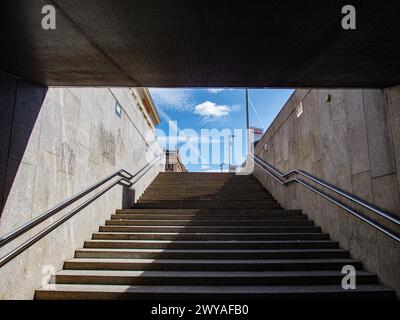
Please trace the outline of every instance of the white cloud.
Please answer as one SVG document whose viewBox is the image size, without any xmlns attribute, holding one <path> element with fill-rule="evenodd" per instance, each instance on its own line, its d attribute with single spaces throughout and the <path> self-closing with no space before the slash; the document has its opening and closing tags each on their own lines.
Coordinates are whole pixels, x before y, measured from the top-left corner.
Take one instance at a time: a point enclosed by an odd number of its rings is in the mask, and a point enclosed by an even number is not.
<svg viewBox="0 0 400 320">
<path fill-rule="evenodd" d="M 222 88 L 211 88 L 207 90 L 210 91 L 208 92 L 215 94 L 219 93 L 225 90 Z"/>
<path fill-rule="evenodd" d="M 216 94 L 227 90 L 230 91 L 236 90 L 237 89 L 229 88 L 210 88 L 208 89 L 207 89 L 209 93 Z"/>
<path fill-rule="evenodd" d="M 178 89 L 156 88 L 151 88 L 150 91 L 152 97 L 155 103 L 156 107 L 161 108 L 168 109 L 172 109 L 180 111 L 188 110 L 192 109 L 193 105 L 194 105 L 193 100 L 193 91 L 190 89 Z"/>
<path fill-rule="evenodd" d="M 204 118 L 219 118 L 224 117 L 229 115 L 230 111 L 231 111 L 229 106 L 225 105 L 218 105 L 215 103 L 208 101 L 207 101 L 203 103 L 196 106 L 195 105 L 195 109 L 194 113 L 199 115 Z"/>
</svg>

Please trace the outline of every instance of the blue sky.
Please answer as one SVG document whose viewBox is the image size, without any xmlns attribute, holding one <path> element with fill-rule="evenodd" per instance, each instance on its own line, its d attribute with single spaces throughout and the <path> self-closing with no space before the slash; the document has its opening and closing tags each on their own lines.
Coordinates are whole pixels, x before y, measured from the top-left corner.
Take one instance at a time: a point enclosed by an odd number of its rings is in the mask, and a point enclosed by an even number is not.
<svg viewBox="0 0 400 320">
<path fill-rule="evenodd" d="M 211 172 L 220 170 L 219 164 L 229 162 L 238 166 L 244 161 L 246 149 L 245 142 L 246 117 L 245 102 L 245 89 L 224 89 L 220 88 L 206 89 L 166 89 L 154 88 L 149 90 L 161 117 L 161 124 L 157 126 L 157 134 L 159 142 L 167 149 L 179 148 L 182 159 L 189 171 Z M 266 130 L 293 92 L 293 89 L 249 89 L 250 102 L 250 125 Z M 229 149 L 229 136 L 235 134 L 233 145 Z M 214 134 L 211 138 L 207 138 L 207 129 Z"/>
</svg>

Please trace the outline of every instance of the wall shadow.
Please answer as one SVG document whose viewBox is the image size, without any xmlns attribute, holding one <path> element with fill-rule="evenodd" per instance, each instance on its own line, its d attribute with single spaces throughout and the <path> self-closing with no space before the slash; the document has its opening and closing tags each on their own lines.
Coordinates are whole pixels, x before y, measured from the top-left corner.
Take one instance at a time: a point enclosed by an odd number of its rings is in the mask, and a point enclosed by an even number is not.
<svg viewBox="0 0 400 320">
<path fill-rule="evenodd" d="M 0 108 L 1 112 L 0 123 L 0 218 L 9 195 L 25 152 L 34 127 L 38 118 L 41 108 L 47 93 L 47 87 L 34 84 L 0 73 Z"/>
</svg>

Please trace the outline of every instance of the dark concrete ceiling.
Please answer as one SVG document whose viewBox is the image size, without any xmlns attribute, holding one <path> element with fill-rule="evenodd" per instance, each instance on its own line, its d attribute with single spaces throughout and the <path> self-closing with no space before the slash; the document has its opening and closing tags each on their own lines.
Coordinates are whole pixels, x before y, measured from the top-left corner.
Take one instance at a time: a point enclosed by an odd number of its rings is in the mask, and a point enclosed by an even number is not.
<svg viewBox="0 0 400 320">
<path fill-rule="evenodd" d="M 331 0 L 305 1 L 249 1 L 147 0 L 143 1 L 125 0 L 1 0 L 1 36 L 0 70 L 35 82 L 48 85 L 177 87 L 383 87 L 400 84 L 400 1 L 335 1 Z M 341 28 L 341 6 L 352 3 L 357 8 L 357 30 L 346 31 Z M 53 4 L 57 10 L 57 30 L 46 31 L 41 28 L 42 7 L 47 4 Z"/>
</svg>

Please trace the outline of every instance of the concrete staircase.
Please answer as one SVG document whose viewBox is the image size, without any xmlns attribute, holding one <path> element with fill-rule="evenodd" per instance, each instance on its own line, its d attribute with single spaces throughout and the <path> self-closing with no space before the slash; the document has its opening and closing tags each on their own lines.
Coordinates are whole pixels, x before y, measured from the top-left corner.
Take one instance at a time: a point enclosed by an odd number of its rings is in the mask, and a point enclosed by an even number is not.
<svg viewBox="0 0 400 320">
<path fill-rule="evenodd" d="M 49 286 L 36 291 L 36 299 L 211 299 L 218 298 L 241 299 L 365 299 L 386 299 L 395 298 L 394 292 L 378 284 L 376 276 L 362 270 L 361 263 L 354 260 L 311 221 L 299 211 L 285 211 L 254 177 L 227 174 L 185 173 L 161 173 L 133 208 L 128 210 L 118 210 L 81 249 L 76 251 L 75 258 L 65 262 L 63 270 L 54 275 L 52 280 L 56 287 Z M 357 290 L 342 290 L 342 266 L 351 264 L 357 269 Z"/>
</svg>

